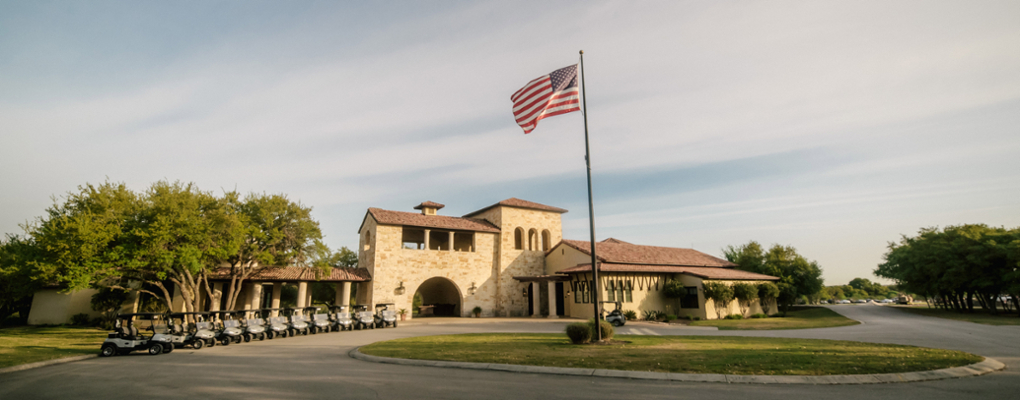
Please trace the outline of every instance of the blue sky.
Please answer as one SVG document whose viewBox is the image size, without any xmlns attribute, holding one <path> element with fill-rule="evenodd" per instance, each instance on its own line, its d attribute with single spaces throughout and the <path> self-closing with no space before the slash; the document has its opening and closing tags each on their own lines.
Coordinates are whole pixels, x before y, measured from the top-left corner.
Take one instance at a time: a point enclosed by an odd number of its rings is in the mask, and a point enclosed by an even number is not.
<svg viewBox="0 0 1020 400">
<path fill-rule="evenodd" d="M 577 61 L 577 50 L 585 49 L 597 235 L 652 245 L 691 247 L 718 256 L 724 246 L 754 240 L 791 245 L 822 265 L 828 285 L 871 276 L 888 243 L 921 227 L 969 223 L 1020 226 L 1020 3 L 1014 2 L 414 2 L 128 2 L 0 2 L 0 231 L 18 234 L 19 224 L 40 215 L 52 199 L 86 182 L 121 181 L 138 190 L 159 179 L 190 181 L 207 190 L 278 192 L 312 206 L 331 247 L 352 246 L 367 206 L 409 211 L 424 199 L 447 204 L 445 215 L 461 215 L 512 196 L 566 208 L 565 237 L 588 237 L 581 113 L 543 120 L 533 134 L 522 135 L 510 112 L 509 95 L 531 79 Z"/>
</svg>

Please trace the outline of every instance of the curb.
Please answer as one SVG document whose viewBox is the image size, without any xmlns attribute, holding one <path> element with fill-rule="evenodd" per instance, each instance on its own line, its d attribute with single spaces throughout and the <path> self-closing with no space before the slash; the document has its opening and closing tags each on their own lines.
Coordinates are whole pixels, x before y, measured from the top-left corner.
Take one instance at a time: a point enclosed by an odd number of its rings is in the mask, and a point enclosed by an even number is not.
<svg viewBox="0 0 1020 400">
<path fill-rule="evenodd" d="M 93 354 L 91 355 L 86 355 L 69 357 L 37 362 L 18 365 L 13 366 L 0 369 L 0 374 L 2 374 L 20 371 L 48 366 L 85 360 L 98 357 L 98 355 Z"/>
<path fill-rule="evenodd" d="M 369 362 L 402 365 L 528 373 L 560 375 L 606 377 L 649 380 L 688 382 L 717 383 L 770 384 L 804 384 L 823 385 L 901 383 L 926 381 L 977 376 L 1004 369 L 1006 365 L 996 360 L 987 357 L 982 361 L 971 365 L 928 371 L 884 374 L 800 376 L 790 375 L 739 375 L 668 373 L 655 372 L 534 366 L 506 364 L 461 362 L 405 359 L 374 356 L 361 353 L 358 347 L 351 350 L 348 354 L 352 358 Z"/>
</svg>

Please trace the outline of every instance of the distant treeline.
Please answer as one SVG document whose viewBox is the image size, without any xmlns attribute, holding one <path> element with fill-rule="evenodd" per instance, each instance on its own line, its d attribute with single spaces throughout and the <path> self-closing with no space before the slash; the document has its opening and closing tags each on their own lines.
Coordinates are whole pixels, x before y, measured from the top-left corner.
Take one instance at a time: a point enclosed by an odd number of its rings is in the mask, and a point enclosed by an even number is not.
<svg viewBox="0 0 1020 400">
<path fill-rule="evenodd" d="M 846 285 L 828 286 L 823 289 L 820 294 L 821 300 L 850 300 L 873 299 L 894 299 L 900 295 L 899 289 L 894 285 L 885 286 L 877 282 L 872 282 L 865 278 L 855 278 Z"/>
<path fill-rule="evenodd" d="M 899 243 L 891 243 L 882 263 L 875 271 L 876 276 L 893 279 L 906 291 L 923 295 L 940 307 L 960 311 L 973 311 L 976 304 L 994 314 L 999 312 L 999 307 L 1012 303 L 1013 310 L 1020 308 L 1020 228 L 989 227 L 983 224 L 950 226 L 943 229 L 933 228 L 921 229 L 916 237 L 904 236 Z"/>
</svg>

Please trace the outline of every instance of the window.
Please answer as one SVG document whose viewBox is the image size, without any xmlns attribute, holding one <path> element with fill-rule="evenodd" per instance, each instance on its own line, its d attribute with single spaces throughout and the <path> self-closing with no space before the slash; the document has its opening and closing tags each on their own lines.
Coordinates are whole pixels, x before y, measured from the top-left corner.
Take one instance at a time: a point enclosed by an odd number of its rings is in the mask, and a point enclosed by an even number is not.
<svg viewBox="0 0 1020 400">
<path fill-rule="evenodd" d="M 454 237 L 454 250 L 462 252 L 471 252 L 475 251 L 473 247 L 474 237 L 474 232 L 455 232 Z"/>
<path fill-rule="evenodd" d="M 523 250 L 523 229 L 519 227 L 515 229 L 514 237 L 515 241 L 515 249 L 519 250 Z"/>
<path fill-rule="evenodd" d="M 606 289 L 607 291 L 607 297 L 606 301 L 608 301 L 612 302 L 616 301 L 615 288 L 616 284 L 615 286 L 616 281 L 610 280 L 609 279 L 608 284 Z"/>
<path fill-rule="evenodd" d="M 543 230 L 541 237 L 542 241 L 542 250 L 547 252 L 550 248 L 551 236 L 549 231 L 547 230 Z"/>
<path fill-rule="evenodd" d="M 538 238 L 537 232 L 534 228 L 529 230 L 528 239 L 528 250 L 537 250 L 538 248 L 538 242 L 537 244 Z"/>
<path fill-rule="evenodd" d="M 574 302 L 578 304 L 583 303 L 582 296 L 582 290 L 579 289 L 581 288 L 578 288 L 574 290 Z"/>
<path fill-rule="evenodd" d="M 446 231 L 439 231 L 431 230 L 429 233 L 429 242 L 428 244 L 429 250 L 450 250 L 450 232 Z"/>
<path fill-rule="evenodd" d="M 363 250 L 367 251 L 371 249 L 371 232 L 366 230 L 365 234 Z"/>
<path fill-rule="evenodd" d="M 700 304 L 699 305 L 698 291 L 697 287 L 685 287 L 686 292 L 685 296 L 681 300 L 681 308 L 694 309 L 698 309 Z"/>
<path fill-rule="evenodd" d="M 624 282 L 625 286 L 623 290 L 624 300 L 622 301 L 629 303 L 633 302 L 632 297 L 633 286 L 633 282 L 628 280 Z"/>
</svg>

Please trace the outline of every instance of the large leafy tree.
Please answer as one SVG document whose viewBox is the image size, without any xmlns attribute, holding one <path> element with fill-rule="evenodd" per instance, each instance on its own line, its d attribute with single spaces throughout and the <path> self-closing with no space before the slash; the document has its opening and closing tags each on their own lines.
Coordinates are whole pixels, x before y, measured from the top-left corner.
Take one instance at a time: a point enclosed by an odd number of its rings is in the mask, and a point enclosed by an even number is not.
<svg viewBox="0 0 1020 400">
<path fill-rule="evenodd" d="M 977 224 L 936 228 L 922 228 L 915 237 L 903 236 L 898 243 L 890 243 L 883 262 L 874 272 L 878 276 L 896 280 L 899 286 L 907 291 L 923 295 L 940 307 L 962 311 L 973 311 L 975 298 L 984 309 L 997 313 L 997 304 L 1003 294 L 1011 294 L 1015 307 L 1020 307 L 1017 299 L 1020 294 L 1020 228 L 1010 229 Z"/>
<path fill-rule="evenodd" d="M 237 218 L 241 225 L 241 239 L 239 250 L 226 258 L 230 280 L 227 290 L 226 308 L 233 308 L 243 287 L 244 281 L 264 270 L 290 265 L 328 267 L 328 262 L 322 262 L 322 255 L 329 253 L 328 249 L 321 241 L 322 235 L 317 221 L 311 219 L 311 208 L 290 200 L 284 195 L 251 194 L 242 199 L 235 191 L 225 195 L 230 213 Z"/>
<path fill-rule="evenodd" d="M 752 241 L 744 245 L 738 246 L 729 246 L 724 249 L 724 255 L 731 262 L 737 264 L 739 269 L 747 271 L 779 277 L 778 288 L 780 292 L 777 299 L 784 312 L 801 296 L 812 296 L 820 292 L 823 288 L 822 270 L 817 262 L 809 260 L 797 253 L 796 249 L 791 246 L 774 245 L 766 251 L 759 243 Z"/>
<path fill-rule="evenodd" d="M 32 269 L 27 267 L 27 260 L 32 258 L 34 250 L 29 238 L 12 235 L 8 235 L 6 239 L 0 239 L 0 322 L 15 313 L 19 313 L 19 317 L 22 323 L 27 322 L 27 316 L 34 292 L 40 287 L 42 283 L 32 279 Z"/>
</svg>

